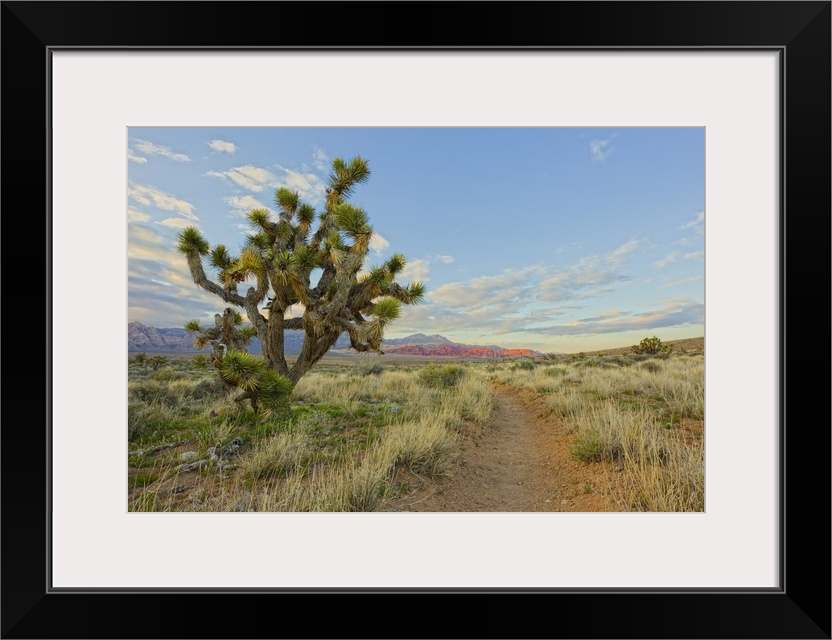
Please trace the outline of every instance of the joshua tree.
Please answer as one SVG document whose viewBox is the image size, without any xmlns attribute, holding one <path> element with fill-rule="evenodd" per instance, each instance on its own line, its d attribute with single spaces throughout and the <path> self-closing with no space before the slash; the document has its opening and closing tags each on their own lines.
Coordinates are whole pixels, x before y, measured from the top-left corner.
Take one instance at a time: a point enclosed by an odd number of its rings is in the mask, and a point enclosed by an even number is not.
<svg viewBox="0 0 832 640">
<path fill-rule="evenodd" d="M 209 345 L 213 347 L 210 362 L 216 369 L 221 380 L 229 386 L 239 389 L 243 392 L 234 399 L 239 404 L 248 399 L 255 411 L 262 410 L 265 414 L 283 409 L 287 406 L 292 387 L 290 380 L 270 369 L 263 359 L 249 355 L 245 350 L 256 333 L 252 327 L 240 327 L 242 320 L 241 314 L 228 306 L 222 315 L 215 314 L 215 328 L 200 327 L 198 319 L 185 324 L 185 328 L 188 332 L 197 334 L 194 340 L 194 348 L 201 349 Z"/>
<path fill-rule="evenodd" d="M 223 315 L 215 314 L 215 328 L 201 327 L 198 320 L 189 321 L 185 326 L 186 331 L 197 334 L 194 340 L 194 347 L 200 350 L 210 345 L 213 347 L 211 361 L 214 366 L 219 369 L 221 362 L 228 351 L 244 351 L 256 333 L 252 327 L 237 328 L 242 324 L 242 317 L 239 312 L 229 307 L 225 309 Z"/>
<path fill-rule="evenodd" d="M 340 158 L 333 160 L 323 211 L 317 214 L 311 205 L 301 202 L 297 192 L 282 187 L 276 190 L 277 221 L 264 209 L 252 209 L 247 216 L 253 228 L 238 256 L 232 256 L 222 243 L 211 247 L 196 228 L 189 227 L 180 232 L 178 248 L 185 255 L 195 284 L 230 304 L 244 310 L 262 344 L 264 370 L 269 371 L 270 384 L 279 382 L 275 375 L 284 378 L 289 389 L 331 348 L 343 333 L 348 333 L 352 347 L 360 352 L 375 351 L 379 353 L 385 327 L 399 316 L 402 304 L 416 304 L 424 296 L 424 284 L 416 281 L 404 288 L 394 281 L 407 262 L 401 254 L 395 254 L 381 265 L 372 267 L 366 274 L 359 275 L 368 252 L 373 232 L 365 212 L 346 201 L 355 186 L 366 181 L 370 174 L 367 162 L 359 156 L 347 162 Z M 288 329 L 302 329 L 305 333 L 301 354 L 291 366 L 286 362 L 283 333 Z M 203 266 L 204 256 L 216 270 L 218 283 L 208 279 Z M 252 277 L 255 283 L 243 296 L 237 291 L 238 285 Z M 285 317 L 293 305 L 303 306 L 301 317 Z M 312 226 L 317 217 L 318 228 L 312 232 Z"/>
</svg>

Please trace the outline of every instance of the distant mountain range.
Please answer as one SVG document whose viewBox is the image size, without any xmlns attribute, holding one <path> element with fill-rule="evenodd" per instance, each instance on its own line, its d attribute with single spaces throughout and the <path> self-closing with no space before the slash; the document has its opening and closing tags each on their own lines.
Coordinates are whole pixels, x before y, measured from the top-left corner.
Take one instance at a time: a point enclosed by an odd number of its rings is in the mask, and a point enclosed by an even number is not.
<svg viewBox="0 0 832 640">
<path fill-rule="evenodd" d="M 527 349 L 508 349 L 493 345 L 471 345 L 453 342 L 438 334 L 428 335 L 418 333 L 404 338 L 383 340 L 382 349 L 386 354 L 495 358 L 508 358 L 543 355 L 539 352 Z M 193 347 L 193 335 L 186 332 L 184 328 L 157 328 L 137 322 L 128 323 L 128 352 L 149 352 L 204 353 L 210 352 L 210 347 L 199 351 Z M 286 330 L 285 335 L 285 350 L 287 355 L 297 355 L 301 351 L 304 335 L 302 330 Z M 331 351 L 342 354 L 357 353 L 350 346 L 349 337 L 343 334 Z M 262 354 L 262 348 L 258 339 L 254 338 L 247 350 L 253 354 Z"/>
<path fill-rule="evenodd" d="M 418 333 L 399 339 L 387 339 L 382 342 L 382 350 L 387 354 L 396 354 L 437 356 L 496 358 L 507 358 L 535 356 L 543 355 L 541 352 L 525 349 L 510 349 L 492 345 L 472 345 L 453 342 L 438 334 L 428 335 Z"/>
</svg>

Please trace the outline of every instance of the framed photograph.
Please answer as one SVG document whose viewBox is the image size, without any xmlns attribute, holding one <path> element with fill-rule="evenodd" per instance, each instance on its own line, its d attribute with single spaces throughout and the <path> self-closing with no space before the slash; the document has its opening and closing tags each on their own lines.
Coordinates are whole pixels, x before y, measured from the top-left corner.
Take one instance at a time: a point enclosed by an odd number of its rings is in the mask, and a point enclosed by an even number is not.
<svg viewBox="0 0 832 640">
<path fill-rule="evenodd" d="M 432 637 L 446 613 L 458 621 L 461 604 L 488 615 L 446 627 L 438 635 L 488 637 L 830 638 L 828 374 L 828 319 L 830 211 L 830 2 L 618 2 L 480 3 L 400 3 L 77 3 L 3 2 L 5 211 L 8 297 L 13 290 L 9 275 L 35 267 L 48 292 L 43 316 L 23 286 L 21 317 L 46 317 L 43 331 L 21 331 L 7 320 L 3 511 L 3 637 Z M 254 148 L 259 133 L 321 130 L 352 144 L 371 129 L 377 154 L 410 144 L 419 162 L 428 137 L 438 160 L 475 147 L 477 132 L 525 132 L 543 145 L 578 145 L 597 168 L 639 134 L 690 131 L 699 139 L 703 207 L 676 225 L 702 234 L 704 302 L 680 295 L 664 311 L 680 315 L 705 309 L 705 508 L 692 510 L 534 513 L 135 513 L 124 498 L 127 356 L 124 328 L 141 304 L 127 274 L 136 245 L 128 221 L 185 234 L 206 183 L 228 187 L 215 197 L 227 208 L 257 209 L 261 187 L 273 184 L 254 155 L 226 165 L 196 162 L 185 133 L 198 133 L 205 156 L 235 153 L 234 130 Z M 694 207 L 682 183 L 670 183 L 674 162 L 683 173 L 687 138 L 665 135 L 640 148 L 617 175 L 622 199 L 637 189 L 668 193 L 655 208 Z M 517 204 L 535 183 L 577 174 L 532 160 L 511 172 L 491 146 L 484 151 L 496 191 L 502 177 L 515 183 Z M 333 160 L 308 137 L 308 158 L 276 168 L 297 190 L 324 199 L 321 164 Z M 369 605 L 398 601 L 434 605 L 398 630 L 369 631 L 359 624 Z M 520 211 L 507 211 L 501 233 L 536 241 L 575 221 L 553 215 L 528 227 Z M 484 222 L 458 202 L 459 228 L 436 229 L 430 249 L 436 277 L 452 258 L 439 240 L 443 231 L 458 237 Z M 134 180 L 155 157 L 200 168 L 192 172 Z M 539 290 L 559 274 L 494 264 Z M 403 25 L 396 37 L 366 27 L 375 10 Z M 484 283 L 479 272 L 443 291 L 459 298 Z M 650 153 L 669 170 L 650 184 L 640 159 Z M 36 214 L 15 215 L 13 196 L 34 191 Z M 142 254 L 150 280 L 166 268 L 165 258 L 148 250 Z M 597 195 L 589 191 L 570 205 L 573 216 L 586 216 Z M 793 305 L 806 297 L 812 320 L 822 308 L 821 335 Z M 158 188 L 168 180 L 192 181 L 193 197 Z M 702 255 L 695 247 L 660 256 L 667 264 Z M 636 238 L 609 248 L 617 257 L 649 242 Z M 31 355 L 30 334 L 45 336 L 43 361 Z M 512 614 L 495 623 L 491 605 L 511 606 Z M 548 315 L 514 296 L 520 313 Z M 604 218 L 603 227 L 627 226 L 641 214 L 623 220 Z M 259 140 L 288 154 L 289 139 Z M 289 605 L 294 616 L 262 616 Z M 311 604 L 317 612 L 312 621 L 298 614 Z M 46 245 L 30 258 L 31 237 Z M 422 133 L 421 144 L 394 135 Z M 664 284 L 680 284 L 687 276 L 681 271 Z M 165 303 L 177 307 L 179 289 Z M 594 321 L 611 322 L 603 309 Z M 400 195 L 414 199 L 418 185 Z"/>
</svg>

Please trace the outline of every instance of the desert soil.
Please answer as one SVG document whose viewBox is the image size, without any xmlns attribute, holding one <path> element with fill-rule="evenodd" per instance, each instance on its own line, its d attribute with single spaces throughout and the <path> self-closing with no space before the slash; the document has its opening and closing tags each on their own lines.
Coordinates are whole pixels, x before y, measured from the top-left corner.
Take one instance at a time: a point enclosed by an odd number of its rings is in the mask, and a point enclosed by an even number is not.
<svg viewBox="0 0 832 640">
<path fill-rule="evenodd" d="M 449 471 L 437 481 L 411 476 L 408 491 L 387 505 L 384 512 L 596 512 L 621 510 L 614 498 L 615 484 L 620 481 L 620 472 L 611 464 L 577 462 L 570 457 L 569 449 L 573 436 L 566 433 L 558 417 L 547 408 L 541 399 L 527 392 L 501 385 L 495 387 L 495 407 L 488 424 L 478 433 L 465 437 L 461 445 L 461 453 Z"/>
</svg>

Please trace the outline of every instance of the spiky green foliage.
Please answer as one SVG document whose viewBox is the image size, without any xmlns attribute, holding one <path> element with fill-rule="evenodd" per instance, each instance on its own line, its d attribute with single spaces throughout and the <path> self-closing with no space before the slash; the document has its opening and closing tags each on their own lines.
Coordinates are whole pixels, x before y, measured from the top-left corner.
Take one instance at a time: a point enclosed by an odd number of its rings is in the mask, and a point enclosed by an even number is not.
<svg viewBox="0 0 832 640">
<path fill-rule="evenodd" d="M 399 273 L 406 265 L 406 260 L 403 255 L 396 253 L 385 263 L 386 268 L 394 275 Z"/>
<path fill-rule="evenodd" d="M 230 267 L 234 261 L 232 257 L 229 255 L 225 246 L 219 243 L 211 252 L 211 259 L 210 261 L 212 266 L 222 271 Z"/>
<path fill-rule="evenodd" d="M 284 411 L 288 408 L 293 387 L 291 380 L 285 376 L 279 374 L 273 370 L 269 369 L 265 369 L 261 375 L 258 397 L 262 405 L 263 413 L 270 414 Z"/>
<path fill-rule="evenodd" d="M 297 211 L 299 203 L 299 194 L 283 187 L 276 189 L 275 198 L 275 203 L 281 210 L 289 214 L 293 214 Z"/>
<path fill-rule="evenodd" d="M 426 286 L 424 282 L 414 282 L 409 285 L 405 291 L 405 295 L 402 300 L 406 304 L 415 304 L 421 301 L 425 294 Z"/>
<path fill-rule="evenodd" d="M 258 229 L 265 229 L 270 221 L 270 215 L 268 210 L 264 209 L 252 209 L 247 215 L 247 217 L 254 227 Z"/>
<path fill-rule="evenodd" d="M 192 333 L 199 332 L 200 328 L 199 320 L 192 320 L 187 323 L 184 327 L 187 333 Z"/>
<path fill-rule="evenodd" d="M 385 297 L 378 301 L 374 306 L 373 313 L 376 317 L 385 323 L 385 324 L 391 322 L 399 317 L 401 309 L 401 302 L 395 298 Z"/>
<path fill-rule="evenodd" d="M 252 326 L 245 330 L 238 328 L 232 316 L 219 322 L 214 332 L 188 325 L 198 334 L 194 344 L 215 345 L 214 361 L 225 360 L 226 353 L 217 350 L 221 344 L 230 351 L 239 351 L 255 333 L 262 345 L 266 367 L 294 384 L 346 333 L 354 350 L 379 352 L 384 329 L 402 314 L 402 305 L 416 304 L 424 297 L 425 287 L 420 281 L 402 286 L 395 281 L 406 265 L 404 256 L 397 253 L 365 275 L 361 275 L 374 231 L 367 214 L 363 209 L 347 201 L 357 185 L 366 182 L 370 175 L 367 160 L 359 156 L 348 160 L 337 158 L 333 161 L 323 209 L 319 213 L 295 191 L 282 187 L 275 191 L 274 199 L 279 211 L 277 219 L 265 209 L 254 209 L 247 214 L 254 231 L 247 238 L 238 257 L 232 256 L 222 244 L 212 250 L 194 228 L 180 235 L 180 251 L 186 254 L 195 283 L 203 289 L 218 296 L 227 304 L 244 310 Z M 305 337 L 301 353 L 292 364 L 286 361 L 284 343 L 286 329 L 302 329 Z M 254 393 L 260 375 L 236 378 L 229 368 L 224 379 L 247 393 Z M 204 273 L 201 259 L 210 253 L 210 265 L 217 271 L 217 284 Z M 236 288 L 245 282 L 253 283 L 242 296 Z M 304 316 L 295 317 L 299 307 Z"/>
<path fill-rule="evenodd" d="M 255 391 L 259 383 L 259 378 L 265 368 L 258 359 L 245 352 L 229 351 L 222 360 L 219 371 L 222 378 L 228 383 L 245 391 Z"/>
<path fill-rule="evenodd" d="M 237 400 L 249 399 L 254 408 L 265 416 L 285 410 L 288 406 L 294 384 L 288 378 L 269 368 L 267 360 L 239 351 L 229 351 L 220 363 L 219 372 L 222 379 L 229 385 L 239 389 L 244 393 Z"/>
<path fill-rule="evenodd" d="M 199 350 L 211 346 L 215 347 L 212 362 L 217 369 L 224 355 L 228 350 L 243 351 L 245 348 L 256 335 L 256 331 L 251 327 L 240 327 L 243 321 L 242 316 L 238 311 L 229 307 L 225 309 L 224 314 L 215 314 L 215 324 L 213 328 L 201 326 L 198 320 L 192 320 L 185 325 L 185 331 L 196 334 L 193 340 L 194 347 Z"/>
<path fill-rule="evenodd" d="M 302 224 L 310 225 L 314 220 L 315 216 L 315 210 L 311 205 L 307 204 L 302 204 L 298 209 L 297 217 L 299 222 Z"/>
<path fill-rule="evenodd" d="M 207 255 L 210 250 L 209 244 L 195 227 L 189 226 L 184 229 L 179 235 L 178 250 L 182 253 L 187 255 L 195 252 L 200 255 Z"/>
</svg>

